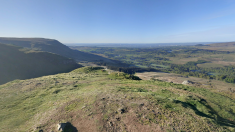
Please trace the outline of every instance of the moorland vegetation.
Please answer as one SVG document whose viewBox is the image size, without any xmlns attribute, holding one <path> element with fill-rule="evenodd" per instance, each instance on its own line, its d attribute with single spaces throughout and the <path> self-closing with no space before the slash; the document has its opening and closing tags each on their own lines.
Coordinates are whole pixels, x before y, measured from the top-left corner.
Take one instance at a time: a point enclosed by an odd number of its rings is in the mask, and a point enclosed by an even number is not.
<svg viewBox="0 0 235 132">
<path fill-rule="evenodd" d="M 73 131 L 73 127 L 78 131 L 170 131 L 234 131 L 235 125 L 235 105 L 234 96 L 230 97 L 226 93 L 220 92 L 215 92 L 209 88 L 208 89 L 154 80 L 139 80 L 138 77 L 134 78 L 127 74 L 119 72 L 110 74 L 105 69 L 94 67 L 82 67 L 71 72 L 41 77 L 33 79 L 23 80 L 16 80 L 0 86 L 0 91 L 1 95 L 0 106 L 1 111 L 0 116 L 0 130 L 11 132 L 16 131 L 57 131 L 57 123 L 69 122 L 72 127 L 67 127 L 65 131 Z"/>
</svg>

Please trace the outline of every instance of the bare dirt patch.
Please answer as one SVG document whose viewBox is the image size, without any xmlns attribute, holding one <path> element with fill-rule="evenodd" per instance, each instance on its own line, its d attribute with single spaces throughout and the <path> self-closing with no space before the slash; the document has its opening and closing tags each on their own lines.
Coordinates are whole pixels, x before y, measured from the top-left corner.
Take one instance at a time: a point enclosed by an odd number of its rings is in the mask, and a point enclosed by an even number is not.
<svg viewBox="0 0 235 132">
<path fill-rule="evenodd" d="M 221 92 L 221 91 L 229 93 L 232 96 L 229 96 L 235 99 L 235 93 L 229 92 L 229 88 L 231 88 L 235 87 L 235 84 L 228 83 L 221 81 L 215 80 L 211 80 L 202 78 L 192 77 L 185 77 L 181 75 L 172 73 L 156 72 L 145 72 L 141 73 L 137 73 L 136 75 L 142 79 L 144 80 L 157 79 L 168 82 L 170 82 L 178 84 L 183 84 L 181 83 L 185 80 L 189 80 L 195 83 L 190 85 L 204 88 L 209 88 L 217 92 Z"/>
</svg>

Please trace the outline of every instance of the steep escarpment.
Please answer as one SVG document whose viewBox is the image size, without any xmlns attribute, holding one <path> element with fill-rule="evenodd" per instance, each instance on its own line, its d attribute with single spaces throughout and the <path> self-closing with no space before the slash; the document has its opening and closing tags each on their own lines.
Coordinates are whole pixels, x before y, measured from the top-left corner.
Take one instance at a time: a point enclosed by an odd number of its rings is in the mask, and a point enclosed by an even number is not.
<svg viewBox="0 0 235 132">
<path fill-rule="evenodd" d="M 17 79 L 27 79 L 42 76 L 60 73 L 64 72 L 68 72 L 74 69 L 81 67 L 82 66 L 78 64 L 73 60 L 59 55 L 46 52 L 28 50 L 18 46 L 2 44 L 0 42 L 0 84 L 1 84 Z"/>
<path fill-rule="evenodd" d="M 53 53 L 69 58 L 71 58 L 79 62 L 80 61 L 84 61 L 97 62 L 102 61 L 110 63 L 114 63 L 113 61 L 106 58 L 100 56 L 87 53 L 76 50 L 73 50 L 58 41 L 53 39 L 37 38 L 8 38 L 0 37 L 0 43 L 9 44 L 11 44 L 27 48 L 34 50 L 40 51 L 44 51 Z"/>
</svg>

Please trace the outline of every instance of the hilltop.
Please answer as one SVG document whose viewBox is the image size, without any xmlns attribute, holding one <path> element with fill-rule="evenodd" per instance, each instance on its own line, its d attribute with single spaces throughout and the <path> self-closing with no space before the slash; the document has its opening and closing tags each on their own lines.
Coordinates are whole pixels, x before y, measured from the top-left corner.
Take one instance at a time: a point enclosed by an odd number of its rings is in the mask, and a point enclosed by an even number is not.
<svg viewBox="0 0 235 132">
<path fill-rule="evenodd" d="M 98 62 L 103 61 L 109 63 L 114 63 L 113 61 L 103 57 L 96 55 L 79 51 L 77 50 L 73 50 L 58 41 L 53 39 L 37 38 L 10 38 L 0 37 L 0 43 L 9 44 L 11 44 L 23 47 L 28 48 L 32 50 L 40 51 L 44 51 L 53 53 L 69 58 L 71 58 L 78 62 L 83 61 L 94 62 Z"/>
<path fill-rule="evenodd" d="M 37 131 L 49 132 L 58 130 L 57 124 L 64 123 L 68 124 L 64 131 L 74 132 L 81 131 L 91 132 L 100 131 L 134 131 L 138 132 L 163 131 L 234 131 L 235 125 L 235 105 L 234 96 L 230 96 L 225 92 L 218 92 L 210 88 L 202 88 L 154 80 L 141 80 L 137 77 L 127 74 L 121 72 L 108 74 L 109 72 L 99 67 L 83 67 L 68 73 L 64 73 L 25 80 L 16 80 L 0 86 L 1 99 L 0 100 L 0 130 L 9 132 L 18 131 Z"/>
<path fill-rule="evenodd" d="M 68 72 L 77 68 L 82 67 L 82 66 L 78 64 L 73 60 L 59 55 L 46 52 L 38 51 L 34 51 L 22 48 L 22 47 L 11 45 L 2 44 L 0 43 L 0 79 L 0 84 L 1 84 L 17 79 L 26 79 L 33 78 L 46 75 L 55 74 L 64 72 Z"/>
</svg>

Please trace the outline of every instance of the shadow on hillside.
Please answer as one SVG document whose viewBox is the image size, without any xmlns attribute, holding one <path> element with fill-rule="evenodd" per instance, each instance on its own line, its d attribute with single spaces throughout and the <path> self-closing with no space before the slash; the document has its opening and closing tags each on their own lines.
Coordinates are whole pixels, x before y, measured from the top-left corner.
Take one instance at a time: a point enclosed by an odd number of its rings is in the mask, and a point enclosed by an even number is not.
<svg viewBox="0 0 235 132">
<path fill-rule="evenodd" d="M 64 128 L 63 132 L 78 132 L 77 128 L 73 126 L 70 122 L 68 122 L 63 124 L 66 124 Z"/>
<path fill-rule="evenodd" d="M 219 125 L 224 126 L 235 127 L 235 122 L 233 121 L 231 121 L 220 116 L 219 115 L 212 107 L 206 104 L 205 105 L 206 101 L 204 100 L 200 101 L 200 103 L 206 107 L 209 111 L 209 112 L 211 115 L 206 114 L 200 111 L 193 105 L 189 103 L 184 102 L 177 100 L 176 99 L 175 103 L 179 103 L 182 104 L 183 107 L 192 109 L 193 111 L 194 109 L 195 114 L 196 114 L 203 117 L 214 119 L 216 123 L 217 122 Z M 233 113 L 229 112 L 232 114 L 235 114 L 235 113 L 231 112 Z"/>
</svg>

